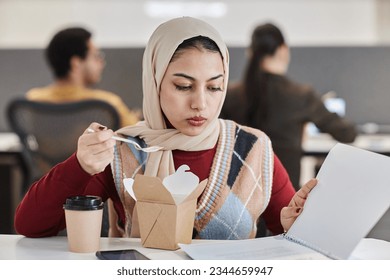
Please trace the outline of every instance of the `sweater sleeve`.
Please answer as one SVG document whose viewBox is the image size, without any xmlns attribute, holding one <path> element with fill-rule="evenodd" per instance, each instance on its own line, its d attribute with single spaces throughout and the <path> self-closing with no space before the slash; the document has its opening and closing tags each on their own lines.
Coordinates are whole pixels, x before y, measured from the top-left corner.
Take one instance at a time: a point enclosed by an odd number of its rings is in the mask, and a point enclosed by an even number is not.
<svg viewBox="0 0 390 280">
<path fill-rule="evenodd" d="M 278 234 L 283 233 L 283 228 L 281 224 L 280 217 L 280 213 L 282 208 L 288 205 L 295 193 L 295 191 L 290 180 L 287 172 L 282 164 L 276 155 L 274 155 L 274 162 L 273 183 L 271 197 L 269 204 L 265 211 L 263 212 L 262 217 L 263 217 L 267 227 L 273 234 Z"/>
<path fill-rule="evenodd" d="M 329 111 L 325 106 L 323 102 L 319 96 L 312 90 L 310 90 L 307 95 L 305 108 L 306 106 L 308 114 L 307 121 L 313 122 L 321 131 L 325 133 L 329 133 L 332 137 L 338 141 L 342 142 L 349 143 L 354 141 L 357 135 L 357 130 L 354 124 L 346 119 L 341 117 L 337 114 Z"/>
<path fill-rule="evenodd" d="M 65 218 L 63 205 L 67 197 L 85 194 L 86 190 L 90 192 L 89 194 L 102 196 L 105 200 L 107 197 L 104 188 L 102 177 L 106 176 L 107 171 L 91 176 L 81 168 L 75 154 L 68 158 L 68 159 L 52 168 L 46 175 L 32 185 L 16 209 L 15 218 L 15 228 L 17 233 L 30 237 L 44 237 L 57 235 L 57 233 L 65 228 Z M 93 190 L 88 190 L 91 189 L 88 185 L 93 185 Z"/>
</svg>

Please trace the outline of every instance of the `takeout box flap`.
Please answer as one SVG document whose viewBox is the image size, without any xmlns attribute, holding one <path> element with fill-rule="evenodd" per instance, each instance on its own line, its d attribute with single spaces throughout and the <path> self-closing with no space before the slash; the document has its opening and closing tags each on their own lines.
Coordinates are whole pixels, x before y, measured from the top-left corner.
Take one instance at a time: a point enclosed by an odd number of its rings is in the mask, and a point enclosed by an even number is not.
<svg viewBox="0 0 390 280">
<path fill-rule="evenodd" d="M 209 179 L 206 179 L 199 183 L 199 184 L 183 201 L 182 203 L 198 198 L 205 188 L 207 184 L 208 180 Z"/>
<path fill-rule="evenodd" d="M 157 177 L 145 176 L 146 175 L 136 174 L 133 186 L 133 190 L 138 201 L 148 201 L 157 203 L 176 204 L 170 192 L 166 189 L 162 183 L 161 179 Z"/>
</svg>

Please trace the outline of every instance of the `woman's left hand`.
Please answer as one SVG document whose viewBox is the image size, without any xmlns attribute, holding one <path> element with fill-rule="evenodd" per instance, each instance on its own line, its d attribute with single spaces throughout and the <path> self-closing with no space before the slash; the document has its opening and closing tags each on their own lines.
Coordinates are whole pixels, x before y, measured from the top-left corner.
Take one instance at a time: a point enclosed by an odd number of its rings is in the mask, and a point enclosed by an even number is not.
<svg viewBox="0 0 390 280">
<path fill-rule="evenodd" d="M 296 219 L 301 213 L 306 200 L 308 195 L 312 189 L 316 186 L 317 182 L 317 180 L 316 179 L 312 179 L 309 181 L 300 188 L 295 194 L 287 207 L 283 207 L 281 211 L 281 223 L 285 231 L 289 230 L 289 229 Z"/>
</svg>

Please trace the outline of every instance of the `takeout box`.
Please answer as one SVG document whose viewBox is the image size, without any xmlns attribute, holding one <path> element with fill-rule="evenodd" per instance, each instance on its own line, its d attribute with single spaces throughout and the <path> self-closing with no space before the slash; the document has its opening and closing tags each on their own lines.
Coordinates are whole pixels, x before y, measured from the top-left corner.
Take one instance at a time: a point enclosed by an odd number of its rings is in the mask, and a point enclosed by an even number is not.
<svg viewBox="0 0 390 280">
<path fill-rule="evenodd" d="M 207 183 L 206 179 L 199 184 L 199 180 L 197 176 L 190 172 L 184 172 L 190 168 L 187 166 L 180 166 L 176 173 L 167 177 L 163 181 L 159 178 L 137 174 L 132 188 L 137 201 L 136 203 L 141 240 L 143 247 L 173 250 L 179 249 L 178 243 L 182 243 L 187 244 L 191 243 L 192 237 L 197 199 L 204 189 Z"/>
</svg>

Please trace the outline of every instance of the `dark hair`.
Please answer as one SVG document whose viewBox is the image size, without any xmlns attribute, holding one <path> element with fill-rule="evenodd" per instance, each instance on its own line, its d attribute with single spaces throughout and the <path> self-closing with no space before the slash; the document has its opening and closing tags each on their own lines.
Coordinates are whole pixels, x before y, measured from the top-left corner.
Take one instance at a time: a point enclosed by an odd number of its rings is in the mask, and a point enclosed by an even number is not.
<svg viewBox="0 0 390 280">
<path fill-rule="evenodd" d="M 219 52 L 222 59 L 222 55 L 219 48 L 215 42 L 211 39 L 207 37 L 203 36 L 197 36 L 185 40 L 178 46 L 174 54 L 171 59 L 171 62 L 177 58 L 177 56 L 179 56 L 183 50 L 191 48 L 195 48 L 200 49 L 198 50 L 204 49 L 208 50 L 212 52 Z"/>
<path fill-rule="evenodd" d="M 274 55 L 277 49 L 285 43 L 284 37 L 279 29 L 275 25 L 268 23 L 256 27 L 252 34 L 252 39 L 250 47 L 251 55 L 244 77 L 244 85 L 243 85 L 245 97 L 248 105 L 247 118 L 247 124 L 263 130 L 267 119 L 267 74 L 260 67 L 261 63 L 265 57 Z"/>
<path fill-rule="evenodd" d="M 48 46 L 47 46 L 45 54 L 48 62 L 56 78 L 62 78 L 67 76 L 70 70 L 70 61 L 73 56 L 79 56 L 82 60 L 86 58 L 88 50 L 88 42 L 92 35 L 90 32 L 82 28 L 69 28 L 59 31 L 51 40 Z"/>
</svg>

